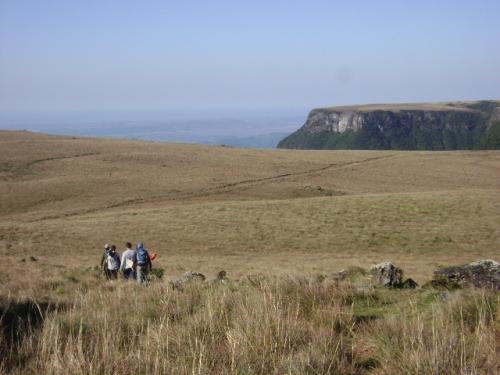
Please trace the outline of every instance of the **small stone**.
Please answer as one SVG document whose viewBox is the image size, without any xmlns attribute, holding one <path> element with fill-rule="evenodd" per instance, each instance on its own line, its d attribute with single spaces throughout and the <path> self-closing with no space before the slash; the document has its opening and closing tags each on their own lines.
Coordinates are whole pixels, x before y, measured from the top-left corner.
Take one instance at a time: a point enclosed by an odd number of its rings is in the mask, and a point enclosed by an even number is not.
<svg viewBox="0 0 500 375">
<path fill-rule="evenodd" d="M 346 275 L 346 271 L 347 270 L 343 269 L 337 272 L 332 273 L 330 276 L 333 280 L 337 282 L 342 281 L 345 279 Z"/>
<path fill-rule="evenodd" d="M 418 283 L 413 280 L 414 279 L 408 278 L 402 283 L 401 288 L 412 289 L 414 289 L 418 287 Z"/>
<path fill-rule="evenodd" d="M 177 279 L 173 282 L 174 287 L 179 288 L 186 284 L 193 282 L 200 282 L 205 281 L 206 277 L 202 274 L 197 272 L 190 271 L 185 273 L 179 278 Z"/>
</svg>

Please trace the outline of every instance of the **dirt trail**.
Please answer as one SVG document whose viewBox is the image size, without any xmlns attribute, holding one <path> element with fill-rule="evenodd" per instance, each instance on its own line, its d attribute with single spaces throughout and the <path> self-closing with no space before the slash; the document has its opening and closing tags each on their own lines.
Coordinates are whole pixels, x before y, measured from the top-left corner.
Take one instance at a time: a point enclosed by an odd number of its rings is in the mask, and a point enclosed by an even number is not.
<svg viewBox="0 0 500 375">
<path fill-rule="evenodd" d="M 94 156 L 99 155 L 99 153 L 95 153 L 89 152 L 90 153 L 85 153 L 73 155 L 65 156 L 52 157 L 43 159 L 35 160 L 25 164 L 24 168 L 29 169 L 35 165 L 41 163 L 45 162 L 52 161 L 60 160 L 77 158 L 90 156 Z"/>
<path fill-rule="evenodd" d="M 361 160 L 339 163 L 332 163 L 320 168 L 315 168 L 298 172 L 281 174 L 277 175 L 254 179 L 248 179 L 224 184 L 209 188 L 201 189 L 197 191 L 176 194 L 160 195 L 152 196 L 148 198 L 133 198 L 124 200 L 107 206 L 68 213 L 60 215 L 45 216 L 32 221 L 32 222 L 76 216 L 94 213 L 115 208 L 155 202 L 167 202 L 187 200 L 229 193 L 238 189 L 255 185 L 260 185 L 270 183 L 289 178 L 294 178 L 298 176 L 305 176 L 323 172 L 327 170 L 343 168 L 394 157 L 394 154 L 374 157 Z"/>
<path fill-rule="evenodd" d="M 294 173 L 290 173 L 277 175 L 263 178 L 246 180 L 225 184 L 213 189 L 221 189 L 233 187 L 237 187 L 243 185 L 265 182 L 273 181 L 289 177 L 293 177 L 302 176 L 306 175 L 313 174 L 337 167 L 337 168 L 356 165 L 378 160 L 383 159 L 389 158 L 394 156 L 394 154 L 382 156 L 369 158 L 357 161 L 348 162 L 340 163 L 333 163 L 323 167 L 308 170 Z"/>
</svg>

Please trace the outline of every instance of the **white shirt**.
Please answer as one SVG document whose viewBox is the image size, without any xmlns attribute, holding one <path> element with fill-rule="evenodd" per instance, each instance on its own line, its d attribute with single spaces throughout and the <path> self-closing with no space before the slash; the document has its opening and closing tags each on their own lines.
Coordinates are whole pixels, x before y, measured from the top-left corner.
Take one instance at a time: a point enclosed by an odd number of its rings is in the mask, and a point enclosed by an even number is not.
<svg viewBox="0 0 500 375">
<path fill-rule="evenodd" d="M 109 270 L 117 270 L 120 268 L 119 259 L 119 255 L 115 252 L 114 254 L 110 252 L 109 252 L 107 260 L 107 266 Z"/>
<path fill-rule="evenodd" d="M 136 251 L 128 248 L 123 252 L 121 262 L 121 270 L 129 269 L 133 267 L 136 261 Z"/>
</svg>

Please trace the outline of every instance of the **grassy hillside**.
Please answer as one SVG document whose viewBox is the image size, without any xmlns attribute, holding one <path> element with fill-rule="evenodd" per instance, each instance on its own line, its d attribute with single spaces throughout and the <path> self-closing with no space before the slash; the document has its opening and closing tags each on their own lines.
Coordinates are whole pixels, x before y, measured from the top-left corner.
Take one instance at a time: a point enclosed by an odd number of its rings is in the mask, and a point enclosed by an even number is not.
<svg viewBox="0 0 500 375">
<path fill-rule="evenodd" d="M 483 374 L 498 366 L 499 293 L 380 290 L 358 279 L 337 286 L 331 276 L 334 272 L 354 266 L 366 267 L 384 260 L 392 260 L 421 284 L 429 280 L 437 266 L 459 264 L 482 258 L 500 259 L 500 151 L 429 152 L 260 150 L 51 136 L 22 132 L 0 131 L 0 312 L 5 326 L 0 338 L 0 373 L 68 373 L 96 374 L 163 373 L 419 373 L 466 373 L 467 368 Z M 96 269 L 104 243 L 115 243 L 121 251 L 125 241 L 142 242 L 159 256 L 153 266 L 166 270 L 164 279 L 146 288 L 121 282 L 105 282 Z M 167 282 L 188 270 L 203 272 L 210 278 L 224 268 L 231 278 L 228 284 L 193 285 L 183 290 L 172 290 Z M 30 317 L 31 330 L 25 330 L 26 317 Z M 26 336 L 13 336 L 11 329 L 21 332 Z"/>
<path fill-rule="evenodd" d="M 424 279 L 430 276 L 431 269 L 426 267 L 451 260 L 466 261 L 481 256 L 497 257 L 500 243 L 497 224 L 500 220 L 500 152 L 451 152 L 447 153 L 407 152 L 252 150 L 188 145 L 56 137 L 26 133 L 1 132 L 2 166 L 0 185 L 0 250 L 5 257 L 2 287 L 5 291 L 17 285 L 19 281 L 9 282 L 18 269 L 28 266 L 19 262 L 19 257 L 41 257 L 34 269 L 49 267 L 52 256 L 71 259 L 65 267 L 96 263 L 103 243 L 112 242 L 122 246 L 125 241 L 143 241 L 162 255 L 158 262 L 172 275 L 184 269 L 196 268 L 209 273 L 228 266 L 236 273 L 267 270 L 282 272 L 300 271 L 334 271 L 348 264 L 366 263 L 387 257 L 398 259 Z"/>
</svg>

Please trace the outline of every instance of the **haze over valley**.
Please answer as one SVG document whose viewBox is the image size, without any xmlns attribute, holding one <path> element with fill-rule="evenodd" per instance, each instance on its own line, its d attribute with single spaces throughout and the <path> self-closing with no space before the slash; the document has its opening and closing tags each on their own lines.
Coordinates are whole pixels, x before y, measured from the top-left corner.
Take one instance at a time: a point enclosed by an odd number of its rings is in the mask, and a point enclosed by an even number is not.
<svg viewBox="0 0 500 375">
<path fill-rule="evenodd" d="M 15 130 L 25 130 L 50 134 L 97 137 L 108 137 L 154 141 L 225 145 L 239 147 L 274 148 L 278 142 L 296 129 L 298 125 L 304 122 L 307 115 L 307 109 L 255 110 L 235 109 L 231 110 L 200 110 L 109 112 L 38 112 L 30 113 L 8 112 L 0 112 L 0 128 Z"/>
</svg>

